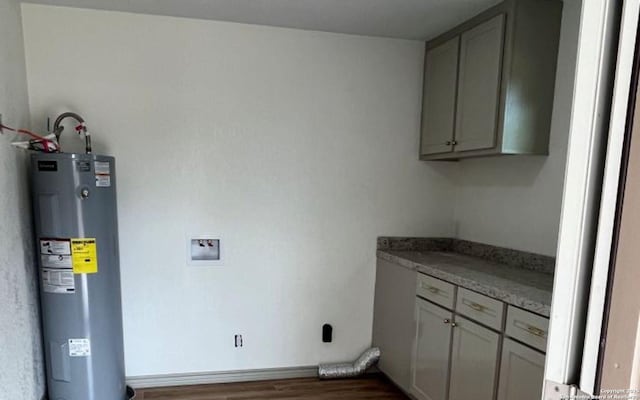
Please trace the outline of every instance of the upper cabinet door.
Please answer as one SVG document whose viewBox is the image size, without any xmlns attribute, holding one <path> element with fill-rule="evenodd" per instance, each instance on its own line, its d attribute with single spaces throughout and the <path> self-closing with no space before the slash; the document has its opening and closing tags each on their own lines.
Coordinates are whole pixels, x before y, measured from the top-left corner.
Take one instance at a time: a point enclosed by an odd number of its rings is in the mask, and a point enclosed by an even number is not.
<svg viewBox="0 0 640 400">
<path fill-rule="evenodd" d="M 500 105 L 500 90 L 504 34 L 504 14 L 500 14 L 462 34 L 460 42 L 460 63 L 455 133 L 455 151 L 463 151 L 489 149 L 497 145 L 498 114 Z"/>
<path fill-rule="evenodd" d="M 443 153 L 452 151 L 452 143 L 454 135 L 456 95 L 458 68 L 459 37 L 456 37 L 436 47 L 427 50 L 425 62 L 421 142 L 421 155 Z"/>
</svg>

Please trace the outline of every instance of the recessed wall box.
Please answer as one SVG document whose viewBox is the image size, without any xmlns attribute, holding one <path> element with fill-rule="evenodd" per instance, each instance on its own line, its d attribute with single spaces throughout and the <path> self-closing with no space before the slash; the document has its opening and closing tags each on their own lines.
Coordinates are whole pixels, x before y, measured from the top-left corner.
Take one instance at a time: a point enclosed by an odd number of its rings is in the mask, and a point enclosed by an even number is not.
<svg viewBox="0 0 640 400">
<path fill-rule="evenodd" d="M 222 250 L 220 237 L 216 235 L 192 235 L 187 240 L 187 259 L 189 265 L 198 266 L 218 266 L 222 265 Z"/>
</svg>

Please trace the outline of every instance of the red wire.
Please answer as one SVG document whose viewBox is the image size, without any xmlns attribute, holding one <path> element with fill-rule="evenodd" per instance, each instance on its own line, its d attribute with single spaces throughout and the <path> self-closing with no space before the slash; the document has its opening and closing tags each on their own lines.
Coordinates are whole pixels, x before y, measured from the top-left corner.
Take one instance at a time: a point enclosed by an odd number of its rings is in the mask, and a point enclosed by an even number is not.
<svg viewBox="0 0 640 400">
<path fill-rule="evenodd" d="M 22 129 L 18 129 L 17 131 L 18 133 L 30 136 L 42 142 L 52 143 L 57 151 L 59 149 L 57 145 L 52 141 L 34 133 L 30 131 Z M 48 152 L 48 146 L 45 146 L 46 151 Z"/>
<path fill-rule="evenodd" d="M 45 143 L 44 147 L 46 152 L 49 152 L 49 148 L 46 144 L 47 143 L 51 143 L 57 151 L 58 149 L 59 151 L 59 146 L 54 142 L 51 140 L 27 130 L 23 129 L 16 129 L 0 124 L 0 128 L 15 132 L 17 133 L 26 135 L 32 137 L 37 140 Z"/>
</svg>

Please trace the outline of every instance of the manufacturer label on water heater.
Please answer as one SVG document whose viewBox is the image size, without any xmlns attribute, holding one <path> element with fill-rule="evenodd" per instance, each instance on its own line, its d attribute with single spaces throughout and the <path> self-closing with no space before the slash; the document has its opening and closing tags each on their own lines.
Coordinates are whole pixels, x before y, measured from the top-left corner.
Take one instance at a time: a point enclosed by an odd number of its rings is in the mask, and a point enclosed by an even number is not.
<svg viewBox="0 0 640 400">
<path fill-rule="evenodd" d="M 73 267 L 71 253 L 71 241 L 67 239 L 40 239 L 41 274 L 42 284 L 43 291 L 47 293 L 66 294 L 71 294 L 75 293 L 75 279 L 73 273 Z"/>
<path fill-rule="evenodd" d="M 96 181 L 96 187 L 111 187 L 111 181 L 110 166 L 109 162 L 95 161 L 94 164 L 94 169 Z"/>
<path fill-rule="evenodd" d="M 71 357 L 87 357 L 91 355 L 91 350 L 90 339 L 86 338 L 78 338 L 74 339 L 68 339 L 68 343 L 69 355 Z"/>
<path fill-rule="evenodd" d="M 67 268 L 71 269 L 73 267 L 71 255 L 57 255 L 41 254 L 41 261 L 43 267 L 54 268 Z"/>
<path fill-rule="evenodd" d="M 74 274 L 89 274 L 98 272 L 97 243 L 95 238 L 81 238 L 57 239 L 40 239 L 40 246 L 41 272 L 43 291 L 47 293 L 70 294 L 75 293 L 75 279 Z"/>
<path fill-rule="evenodd" d="M 46 160 L 44 161 L 38 161 L 38 171 L 50 172 L 54 172 L 58 171 L 58 168 L 57 161 L 52 161 Z"/>
<path fill-rule="evenodd" d="M 70 269 L 60 269 L 42 268 L 41 274 L 42 278 L 43 290 L 48 293 L 71 294 L 75 293 L 75 281 L 73 273 Z"/>
<path fill-rule="evenodd" d="M 71 239 L 72 258 L 73 270 L 74 274 L 90 274 L 98 272 L 97 255 L 97 246 L 95 238 L 86 238 L 82 239 Z"/>
<path fill-rule="evenodd" d="M 41 254 L 56 255 L 70 255 L 71 253 L 70 240 L 66 239 L 42 239 L 40 243 Z"/>
</svg>

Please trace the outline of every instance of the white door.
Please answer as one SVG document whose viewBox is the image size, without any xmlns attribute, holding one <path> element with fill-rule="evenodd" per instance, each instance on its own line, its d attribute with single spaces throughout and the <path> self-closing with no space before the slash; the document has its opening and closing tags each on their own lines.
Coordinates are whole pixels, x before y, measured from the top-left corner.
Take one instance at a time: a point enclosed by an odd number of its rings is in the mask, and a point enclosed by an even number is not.
<svg viewBox="0 0 640 400">
<path fill-rule="evenodd" d="M 463 151 L 493 148 L 496 144 L 498 114 L 500 102 L 500 90 L 504 34 L 504 15 L 501 14 L 462 34 L 460 42 L 460 60 L 455 135 L 455 151 Z"/>
<path fill-rule="evenodd" d="M 448 152 L 452 151 L 452 143 L 454 135 L 454 126 L 456 99 L 458 64 L 459 36 L 448 41 L 434 48 L 427 50 L 425 61 L 422 125 L 421 150 L 422 155 Z"/>
<path fill-rule="evenodd" d="M 545 358 L 544 354 L 540 352 L 518 343 L 510 339 L 505 339 L 503 345 L 500 369 L 498 400 L 540 400 L 542 396 L 542 389 L 544 377 L 544 370 Z"/>
<path fill-rule="evenodd" d="M 494 400 L 495 387 L 500 339 L 500 334 L 464 318 L 456 316 L 453 338 L 453 342 L 451 358 L 451 373 L 449 393 L 449 400 Z"/>
<path fill-rule="evenodd" d="M 446 400 L 447 396 L 449 363 L 450 353 L 452 312 L 431 303 L 420 298 L 416 298 L 416 336 L 414 348 L 414 355 L 412 365 L 411 393 L 419 400 Z"/>
</svg>

